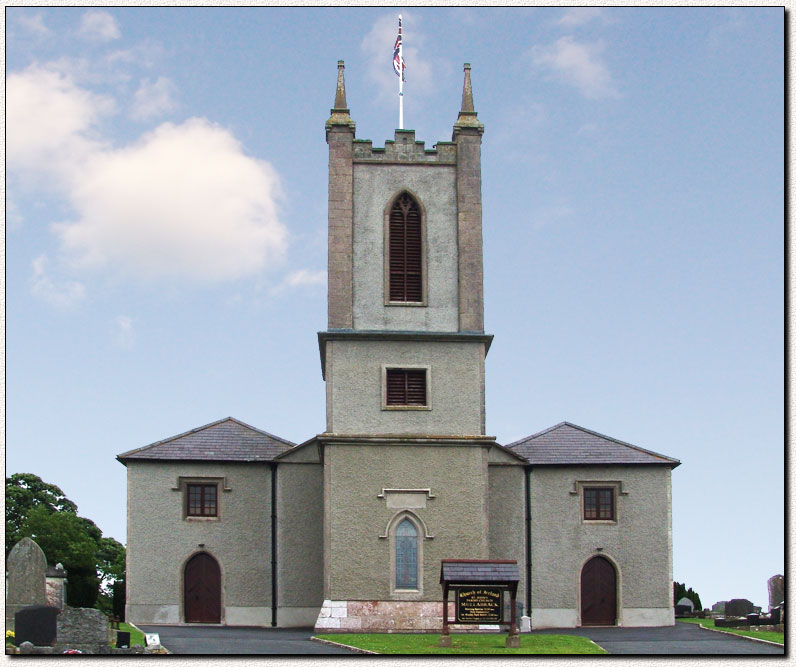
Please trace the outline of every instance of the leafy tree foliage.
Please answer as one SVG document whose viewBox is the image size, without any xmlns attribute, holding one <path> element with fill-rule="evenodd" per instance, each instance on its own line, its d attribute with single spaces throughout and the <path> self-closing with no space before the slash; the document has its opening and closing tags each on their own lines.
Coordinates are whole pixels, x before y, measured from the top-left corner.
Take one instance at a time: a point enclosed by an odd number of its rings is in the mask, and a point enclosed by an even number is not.
<svg viewBox="0 0 796 667">
<path fill-rule="evenodd" d="M 112 585 L 114 581 L 123 581 L 125 574 L 125 547 L 112 538 L 102 536 L 102 532 L 93 521 L 77 515 L 77 507 L 57 486 L 43 482 L 38 476 L 28 473 L 19 473 L 6 478 L 6 555 L 21 538 L 27 536 L 35 540 L 44 552 L 49 564 L 62 563 L 67 571 L 67 600 L 71 606 L 96 607 L 108 612 L 112 605 Z"/>
<path fill-rule="evenodd" d="M 690 587 L 686 589 L 685 585 L 674 581 L 673 588 L 673 599 L 675 604 L 684 597 L 690 600 L 694 603 L 694 611 L 702 611 L 702 605 L 698 594 Z"/>
<path fill-rule="evenodd" d="M 37 507 L 43 507 L 49 512 L 60 512 L 77 513 L 77 506 L 67 498 L 61 489 L 54 485 L 43 482 L 38 476 L 28 473 L 17 473 L 6 478 L 6 557 L 10 550 L 23 536 L 20 531 L 29 511 Z"/>
</svg>

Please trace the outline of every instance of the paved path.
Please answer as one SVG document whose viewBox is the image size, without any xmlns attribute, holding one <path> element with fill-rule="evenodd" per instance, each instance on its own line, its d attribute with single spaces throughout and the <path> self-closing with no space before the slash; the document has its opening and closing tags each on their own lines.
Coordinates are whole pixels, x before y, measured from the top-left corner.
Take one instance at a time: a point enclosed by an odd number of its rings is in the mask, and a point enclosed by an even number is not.
<svg viewBox="0 0 796 667">
<path fill-rule="evenodd" d="M 578 635 L 588 637 L 611 654 L 660 655 L 685 654 L 693 655 L 784 654 L 784 648 L 734 636 L 702 629 L 695 624 L 685 623 L 677 623 L 671 627 L 637 628 L 606 627 L 565 629 L 539 630 L 534 633 Z"/>
<path fill-rule="evenodd" d="M 278 655 L 305 654 L 321 654 L 358 655 L 351 651 L 311 641 L 312 629 L 236 627 L 147 625 L 139 627 L 145 632 L 159 632 L 161 644 L 175 654 L 223 654 L 227 655 L 248 654 L 274 654 Z"/>
</svg>

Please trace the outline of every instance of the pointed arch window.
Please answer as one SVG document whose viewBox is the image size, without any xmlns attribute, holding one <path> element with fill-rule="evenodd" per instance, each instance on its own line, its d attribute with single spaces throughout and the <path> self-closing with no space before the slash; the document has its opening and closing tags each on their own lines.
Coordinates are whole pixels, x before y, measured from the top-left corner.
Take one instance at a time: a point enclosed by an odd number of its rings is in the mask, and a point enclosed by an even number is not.
<svg viewBox="0 0 796 667">
<path fill-rule="evenodd" d="M 388 230 L 389 243 L 388 250 L 388 298 L 390 302 L 419 303 L 423 302 L 423 275 L 422 218 L 419 204 L 409 193 L 403 192 L 396 199 L 389 213 Z"/>
<path fill-rule="evenodd" d="M 418 530 L 414 523 L 408 518 L 404 518 L 395 529 L 395 590 L 418 590 Z"/>
</svg>

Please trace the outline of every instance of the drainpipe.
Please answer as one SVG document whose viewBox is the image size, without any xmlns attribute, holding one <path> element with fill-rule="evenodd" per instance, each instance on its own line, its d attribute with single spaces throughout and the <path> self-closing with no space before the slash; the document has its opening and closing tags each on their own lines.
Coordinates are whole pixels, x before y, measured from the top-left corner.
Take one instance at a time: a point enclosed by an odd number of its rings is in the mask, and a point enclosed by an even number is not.
<svg viewBox="0 0 796 667">
<path fill-rule="evenodd" d="M 271 471 L 271 584 L 272 612 L 271 627 L 277 627 L 277 593 L 278 595 L 277 569 L 277 465 L 274 461 L 269 463 Z"/>
<path fill-rule="evenodd" d="M 526 556 L 526 616 L 531 617 L 532 593 L 532 572 L 531 549 L 531 532 L 532 528 L 531 519 L 530 486 L 530 482 L 531 466 L 525 467 L 525 503 L 526 525 L 525 534 L 526 542 L 525 546 Z"/>
</svg>

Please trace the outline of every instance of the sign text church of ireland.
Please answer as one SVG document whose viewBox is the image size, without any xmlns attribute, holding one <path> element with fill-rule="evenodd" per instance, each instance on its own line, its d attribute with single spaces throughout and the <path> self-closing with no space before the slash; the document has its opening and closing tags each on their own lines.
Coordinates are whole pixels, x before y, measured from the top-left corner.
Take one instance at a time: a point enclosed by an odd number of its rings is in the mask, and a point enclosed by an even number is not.
<svg viewBox="0 0 796 667">
<path fill-rule="evenodd" d="M 127 619 L 138 624 L 200 623 L 260 626 L 311 626 L 328 631 L 439 631 L 442 626 L 441 560 L 448 559 L 500 559 L 517 561 L 520 579 L 517 597 L 534 628 L 598 625 L 649 626 L 673 624 L 672 573 L 671 471 L 680 462 L 566 422 L 504 447 L 486 432 L 484 364 L 493 337 L 485 333 L 483 318 L 480 150 L 483 128 L 474 109 L 469 65 L 465 65 L 463 100 L 451 139 L 427 150 L 411 130 L 398 130 L 382 149 L 355 137 L 355 124 L 348 111 L 341 61 L 334 106 L 326 126 L 329 160 L 328 330 L 319 333 L 322 372 L 326 385 L 326 429 L 300 446 L 229 417 L 118 456 L 128 472 Z"/>
</svg>

